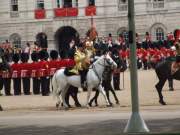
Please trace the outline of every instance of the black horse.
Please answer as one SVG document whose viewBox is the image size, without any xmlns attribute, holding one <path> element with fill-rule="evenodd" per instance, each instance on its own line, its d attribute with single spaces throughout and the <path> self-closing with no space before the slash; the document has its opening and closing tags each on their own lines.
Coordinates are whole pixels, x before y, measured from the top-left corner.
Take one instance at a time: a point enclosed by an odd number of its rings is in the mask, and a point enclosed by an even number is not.
<svg viewBox="0 0 180 135">
<path fill-rule="evenodd" d="M 169 60 L 165 60 L 163 61 L 162 61 L 156 65 L 155 70 L 156 73 L 158 77 L 159 81 L 155 86 L 159 96 L 159 103 L 163 105 L 166 105 L 166 103 L 163 98 L 162 91 L 162 89 L 167 79 L 171 79 L 180 80 L 180 69 L 173 74 L 171 74 L 171 68 L 173 61 Z"/>
<path fill-rule="evenodd" d="M 112 76 L 112 72 L 113 72 L 111 68 L 107 67 L 106 67 L 103 74 L 103 78 L 102 85 L 105 91 L 109 102 L 111 106 L 113 105 L 109 97 L 109 91 L 111 91 L 115 99 L 117 105 L 118 103 L 119 105 L 119 101 L 116 95 L 115 91 L 112 86 L 111 84 Z M 89 106 L 92 106 L 93 101 L 95 102 L 95 106 L 99 106 L 98 105 L 97 99 L 99 95 L 99 91 L 97 89 L 95 95 L 91 100 L 90 99 Z"/>
<path fill-rule="evenodd" d="M 111 84 L 113 73 L 112 69 L 108 67 L 105 67 L 105 70 L 103 74 L 102 86 L 103 86 L 107 96 L 109 102 L 112 107 L 112 102 L 110 100 L 109 95 L 109 91 L 111 91 L 113 95 L 117 105 L 118 103 L 119 105 L 119 101 L 116 95 L 115 91 L 112 86 Z M 120 72 L 124 72 L 127 68 L 126 64 L 125 64 L 119 56 L 119 54 L 117 50 L 116 49 L 113 53 L 112 51 L 112 58 L 116 63 Z M 91 107 L 94 100 L 95 101 L 95 105 L 98 106 L 97 99 L 99 95 L 99 91 L 97 89 L 95 95 L 90 101 L 89 104 Z"/>
</svg>

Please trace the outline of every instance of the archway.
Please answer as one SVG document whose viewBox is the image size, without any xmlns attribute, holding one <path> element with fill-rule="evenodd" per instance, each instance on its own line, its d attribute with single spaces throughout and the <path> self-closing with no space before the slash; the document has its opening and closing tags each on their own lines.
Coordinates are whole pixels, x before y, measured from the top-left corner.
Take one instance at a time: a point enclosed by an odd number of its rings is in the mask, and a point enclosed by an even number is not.
<svg viewBox="0 0 180 135">
<path fill-rule="evenodd" d="M 54 37 L 55 39 L 56 47 L 58 50 L 61 57 L 62 58 L 67 58 L 68 56 L 68 52 L 70 47 L 69 45 L 72 40 L 74 40 L 76 45 L 77 44 L 79 43 L 79 34 L 73 27 L 69 26 L 62 26 L 64 27 L 60 27 L 56 32 Z"/>
<path fill-rule="evenodd" d="M 48 48 L 48 46 L 47 35 L 45 33 L 41 32 L 37 34 L 36 37 L 36 41 L 37 45 L 41 48 L 45 48 L 43 49 Z"/>
<path fill-rule="evenodd" d="M 19 34 L 17 33 L 13 33 L 15 34 L 10 35 L 9 40 L 12 44 L 14 47 L 20 48 L 21 46 L 21 38 Z"/>
</svg>

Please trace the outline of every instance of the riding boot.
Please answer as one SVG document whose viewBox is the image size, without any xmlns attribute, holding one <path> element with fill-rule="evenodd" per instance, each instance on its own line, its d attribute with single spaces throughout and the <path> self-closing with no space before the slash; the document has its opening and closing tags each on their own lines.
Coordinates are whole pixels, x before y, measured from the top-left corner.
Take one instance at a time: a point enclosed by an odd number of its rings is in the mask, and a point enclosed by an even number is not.
<svg viewBox="0 0 180 135">
<path fill-rule="evenodd" d="M 86 79 L 86 75 L 87 71 L 85 70 L 81 70 L 79 71 L 81 78 L 81 84 L 82 88 L 85 88 L 86 86 L 86 81 L 85 83 Z"/>
</svg>

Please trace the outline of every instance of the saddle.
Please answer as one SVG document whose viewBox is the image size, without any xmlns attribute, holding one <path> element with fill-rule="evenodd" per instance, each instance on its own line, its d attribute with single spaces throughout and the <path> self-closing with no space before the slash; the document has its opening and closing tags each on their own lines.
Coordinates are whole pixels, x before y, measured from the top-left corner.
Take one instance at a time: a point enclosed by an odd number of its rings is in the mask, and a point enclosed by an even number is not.
<svg viewBox="0 0 180 135">
<path fill-rule="evenodd" d="M 64 71 L 64 74 L 67 76 L 79 75 L 72 72 L 69 71 L 72 70 L 72 67 L 66 67 Z"/>
</svg>

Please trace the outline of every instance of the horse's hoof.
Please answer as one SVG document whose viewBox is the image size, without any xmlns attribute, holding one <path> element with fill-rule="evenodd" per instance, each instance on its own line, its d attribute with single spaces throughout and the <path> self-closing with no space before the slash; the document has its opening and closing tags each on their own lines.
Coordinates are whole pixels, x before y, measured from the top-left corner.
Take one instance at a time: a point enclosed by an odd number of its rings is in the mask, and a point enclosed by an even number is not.
<svg viewBox="0 0 180 135">
<path fill-rule="evenodd" d="M 3 109 L 0 104 L 0 111 L 3 111 Z"/>
<path fill-rule="evenodd" d="M 166 102 L 162 101 L 164 100 L 159 100 L 159 103 L 162 105 L 167 105 Z"/>
<path fill-rule="evenodd" d="M 59 106 L 58 102 L 57 104 L 56 102 L 56 108 L 58 111 Z"/>
<path fill-rule="evenodd" d="M 174 88 L 170 87 L 169 90 L 170 91 L 174 91 Z"/>
<path fill-rule="evenodd" d="M 113 107 L 113 105 L 111 104 L 105 106 L 109 107 Z"/>
<path fill-rule="evenodd" d="M 116 104 L 119 105 L 120 105 L 119 101 L 117 101 Z"/>
<path fill-rule="evenodd" d="M 90 101 L 88 104 L 89 107 L 92 107 L 92 103 Z"/>
<path fill-rule="evenodd" d="M 76 107 L 81 107 L 81 104 L 76 104 Z"/>
</svg>

